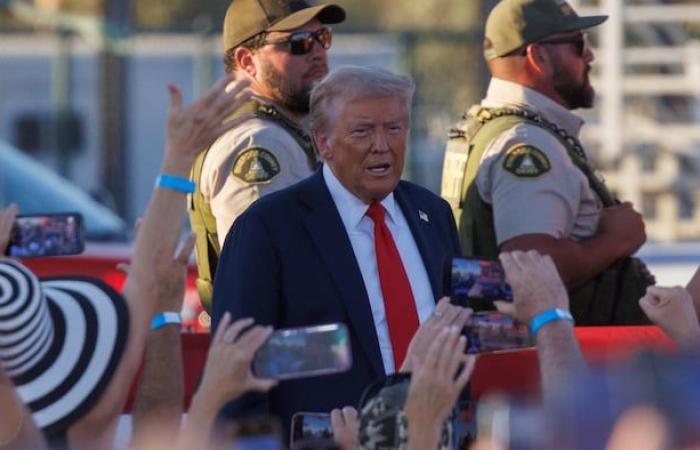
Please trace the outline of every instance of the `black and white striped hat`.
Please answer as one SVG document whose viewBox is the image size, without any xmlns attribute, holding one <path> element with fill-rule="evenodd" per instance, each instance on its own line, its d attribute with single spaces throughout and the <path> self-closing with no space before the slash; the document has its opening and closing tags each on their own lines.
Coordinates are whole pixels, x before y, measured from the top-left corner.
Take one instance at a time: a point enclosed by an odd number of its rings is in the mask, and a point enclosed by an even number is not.
<svg viewBox="0 0 700 450">
<path fill-rule="evenodd" d="M 66 277 L 40 281 L 26 268 L 13 260 L 1 260 L 0 265 L 0 364 L 13 381 L 19 395 L 32 412 L 35 422 L 49 435 L 62 432 L 87 412 L 93 406 L 108 384 L 119 362 L 126 343 L 129 325 L 128 309 L 124 300 L 114 289 L 98 280 L 81 277 Z"/>
</svg>

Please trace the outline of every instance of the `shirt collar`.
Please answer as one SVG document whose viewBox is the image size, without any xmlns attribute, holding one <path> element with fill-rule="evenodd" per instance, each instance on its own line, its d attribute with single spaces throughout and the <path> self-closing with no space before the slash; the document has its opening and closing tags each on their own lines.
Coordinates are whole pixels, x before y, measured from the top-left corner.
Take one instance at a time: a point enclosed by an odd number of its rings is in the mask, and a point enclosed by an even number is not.
<svg viewBox="0 0 700 450">
<path fill-rule="evenodd" d="M 322 170 L 323 176 L 332 198 L 338 209 L 341 219 L 348 230 L 355 229 L 365 215 L 369 206 L 351 192 L 340 182 L 327 164 L 324 164 Z M 392 192 L 383 199 L 380 203 L 385 208 L 387 216 L 394 224 L 397 224 L 396 213 L 397 215 L 395 198 Z"/>
<path fill-rule="evenodd" d="M 581 117 L 575 114 L 546 96 L 535 90 L 513 82 L 493 77 L 490 82 L 486 97 L 482 102 L 482 106 L 487 107 L 500 107 L 509 104 L 518 107 L 528 109 L 540 114 L 547 120 L 560 126 L 571 136 L 578 137 L 581 128 L 585 122 Z"/>
</svg>

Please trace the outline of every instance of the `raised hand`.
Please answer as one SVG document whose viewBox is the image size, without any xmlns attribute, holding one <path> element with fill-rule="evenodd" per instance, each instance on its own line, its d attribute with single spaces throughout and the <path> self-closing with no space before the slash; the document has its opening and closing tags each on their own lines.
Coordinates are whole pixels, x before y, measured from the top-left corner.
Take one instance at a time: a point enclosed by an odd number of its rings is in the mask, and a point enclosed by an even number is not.
<svg viewBox="0 0 700 450">
<path fill-rule="evenodd" d="M 506 280 L 512 287 L 514 300 L 515 318 L 525 324 L 529 324 L 533 317 L 538 313 L 551 308 L 557 308 L 565 310 L 569 309 L 568 294 L 551 257 L 532 250 L 527 252 L 517 251 L 500 253 L 499 258 L 503 265 L 506 275 Z"/>
<path fill-rule="evenodd" d="M 700 327 L 691 295 L 687 290 L 681 287 L 665 287 L 649 286 L 646 294 L 639 302 L 641 307 L 650 319 L 677 343 L 681 346 L 700 346 Z"/>
<path fill-rule="evenodd" d="M 249 81 L 245 80 L 235 80 L 229 75 L 218 80 L 202 97 L 187 106 L 183 106 L 181 90 L 173 85 L 167 85 L 170 93 L 170 107 L 168 112 L 166 138 L 166 152 L 163 164 L 163 171 L 171 173 L 184 169 L 188 173 L 198 154 L 207 147 L 219 136 L 229 129 L 250 118 L 250 115 L 243 115 L 233 120 L 225 121 L 227 117 L 237 110 L 250 99 L 251 94 L 248 89 Z"/>
</svg>

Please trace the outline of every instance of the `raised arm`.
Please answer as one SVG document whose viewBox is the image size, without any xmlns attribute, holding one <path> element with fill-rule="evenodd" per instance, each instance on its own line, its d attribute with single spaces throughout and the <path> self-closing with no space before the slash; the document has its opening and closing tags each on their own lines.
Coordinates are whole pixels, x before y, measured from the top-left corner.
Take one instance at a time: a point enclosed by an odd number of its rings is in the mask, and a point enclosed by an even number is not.
<svg viewBox="0 0 700 450">
<path fill-rule="evenodd" d="M 130 270 L 123 291 L 130 313 L 130 331 L 124 356 L 104 395 L 88 415 L 70 429 L 69 436 L 72 447 L 82 448 L 111 445 L 114 427 L 124 405 L 130 387 L 142 358 L 151 320 L 156 310 L 156 301 L 165 278 L 172 274 L 168 269 L 172 265 L 176 247 L 181 234 L 186 205 L 186 190 L 167 188 L 162 185 L 153 192 L 143 217 L 141 228 L 137 236 Z M 219 135 L 245 118 L 223 123 L 224 119 L 248 99 L 247 82 L 235 82 L 233 89 L 224 89 L 234 80 L 226 77 L 219 80 L 204 96 L 187 107 L 183 107 L 180 90 L 170 85 L 171 103 L 168 116 L 165 150 L 161 167 L 161 174 L 187 179 L 191 167 L 198 153 L 208 145 Z"/>
<path fill-rule="evenodd" d="M 568 312 L 568 295 L 551 258 L 533 251 L 525 252 L 516 251 L 511 253 L 501 253 L 500 258 L 506 273 L 506 278 L 513 290 L 514 295 L 515 317 L 524 324 L 532 325 L 533 319 L 548 311 Z M 560 386 L 569 381 L 571 375 L 586 369 L 586 365 L 573 331 L 573 320 L 551 320 L 540 326 L 535 335 L 540 367 L 542 391 L 546 398 Z"/>
</svg>

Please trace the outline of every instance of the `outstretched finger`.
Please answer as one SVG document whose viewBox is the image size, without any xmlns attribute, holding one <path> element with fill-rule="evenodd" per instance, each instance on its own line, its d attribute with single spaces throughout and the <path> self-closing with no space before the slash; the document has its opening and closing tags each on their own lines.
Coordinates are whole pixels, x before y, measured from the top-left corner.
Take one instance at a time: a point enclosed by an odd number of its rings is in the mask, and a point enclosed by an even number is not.
<svg viewBox="0 0 700 450">
<path fill-rule="evenodd" d="M 463 367 L 461 372 L 457 378 L 455 382 L 457 388 L 461 391 L 465 387 L 472 375 L 475 365 L 477 359 L 476 355 L 464 355 L 461 360 Z"/>
<path fill-rule="evenodd" d="M 190 233 L 182 244 L 179 250 L 176 255 L 175 260 L 179 263 L 186 266 L 192 253 L 196 242 L 196 233 Z"/>
<path fill-rule="evenodd" d="M 232 343 L 236 341 L 244 330 L 251 326 L 254 322 L 254 319 L 250 318 L 246 318 L 235 321 L 228 327 L 223 337 L 223 341 L 227 343 Z"/>
<path fill-rule="evenodd" d="M 223 315 L 221 320 L 218 325 L 216 332 L 212 340 L 212 345 L 221 342 L 231 320 L 231 314 L 227 311 Z"/>
<path fill-rule="evenodd" d="M 175 111 L 180 109 L 182 105 L 182 96 L 181 92 L 177 86 L 173 84 L 168 84 L 167 86 L 170 96 L 170 112 Z"/>
<path fill-rule="evenodd" d="M 251 390 L 259 392 L 266 392 L 278 384 L 278 381 L 273 379 L 265 379 L 253 378 L 250 382 L 249 386 Z"/>
<path fill-rule="evenodd" d="M 458 346 L 460 337 L 459 330 L 455 327 L 449 327 L 444 344 L 439 352 L 436 369 L 438 373 L 443 373 L 453 375 L 455 372 L 451 370 L 456 351 L 456 347 Z"/>
<path fill-rule="evenodd" d="M 427 370 L 432 370 L 437 364 L 439 355 L 448 337 L 449 332 L 449 328 L 442 328 L 430 346 L 426 355 L 424 355 L 422 367 L 423 366 L 429 369 Z"/>
<path fill-rule="evenodd" d="M 242 335 L 236 344 L 239 350 L 248 358 L 252 358 L 255 353 L 268 339 L 273 332 L 273 327 L 269 326 L 265 327 L 261 326 L 257 326 L 252 328 Z"/>
</svg>

